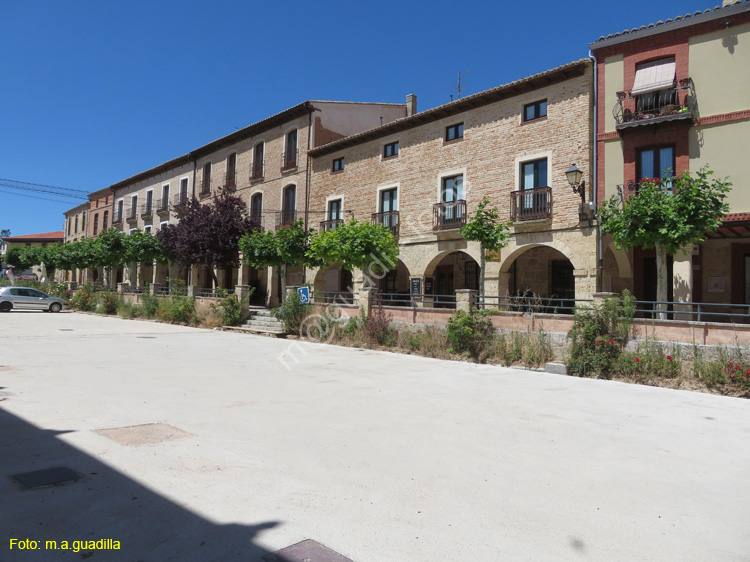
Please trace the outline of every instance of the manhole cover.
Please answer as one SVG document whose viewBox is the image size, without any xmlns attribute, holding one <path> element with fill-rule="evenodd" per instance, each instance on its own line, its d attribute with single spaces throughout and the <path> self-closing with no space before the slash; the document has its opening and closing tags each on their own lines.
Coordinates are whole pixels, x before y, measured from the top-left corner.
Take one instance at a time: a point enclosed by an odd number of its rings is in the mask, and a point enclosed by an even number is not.
<svg viewBox="0 0 750 562">
<path fill-rule="evenodd" d="M 68 483 L 77 481 L 80 477 L 78 473 L 67 467 L 56 467 L 13 475 L 10 477 L 27 489 L 32 489 Z"/>
<path fill-rule="evenodd" d="M 310 538 L 285 548 L 274 553 L 268 554 L 261 558 L 266 562 L 353 562 L 352 560 L 342 555 L 311 539 Z"/>
<path fill-rule="evenodd" d="M 95 430 L 95 432 L 112 440 L 123 445 L 132 446 L 154 444 L 189 437 L 193 435 L 170 425 L 163 423 L 153 423 L 126 427 Z"/>
<path fill-rule="evenodd" d="M 138 340 L 139 339 L 156 339 L 156 337 L 154 336 L 136 336 Z"/>
<path fill-rule="evenodd" d="M 71 332 L 75 330 L 71 329 L 59 329 L 59 331 L 62 331 Z"/>
</svg>

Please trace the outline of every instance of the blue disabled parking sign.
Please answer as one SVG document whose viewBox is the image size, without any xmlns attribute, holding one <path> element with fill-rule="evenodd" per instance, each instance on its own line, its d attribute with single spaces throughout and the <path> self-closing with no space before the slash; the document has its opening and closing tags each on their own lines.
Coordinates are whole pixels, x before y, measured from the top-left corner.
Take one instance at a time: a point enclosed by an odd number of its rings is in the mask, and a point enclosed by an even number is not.
<svg viewBox="0 0 750 562">
<path fill-rule="evenodd" d="M 309 291 L 309 287 L 298 287 L 297 290 L 299 297 L 299 302 L 302 304 L 307 304 L 310 302 Z"/>
</svg>

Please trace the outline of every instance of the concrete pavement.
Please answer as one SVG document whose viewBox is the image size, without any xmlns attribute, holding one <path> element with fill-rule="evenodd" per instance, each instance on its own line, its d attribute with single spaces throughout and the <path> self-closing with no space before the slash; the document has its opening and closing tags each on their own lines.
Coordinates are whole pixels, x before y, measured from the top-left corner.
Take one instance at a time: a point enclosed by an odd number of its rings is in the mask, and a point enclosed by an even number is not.
<svg viewBox="0 0 750 562">
<path fill-rule="evenodd" d="M 725 397 L 321 345 L 303 346 L 285 368 L 279 360 L 291 342 L 255 336 L 72 313 L 12 312 L 0 316 L 0 440 L 0 560 L 81 560 L 81 552 L 43 549 L 44 541 L 118 539 L 121 550 L 86 550 L 93 561 L 252 560 L 309 537 L 359 562 L 459 560 L 495 561 L 750 560 L 750 478 L 750 401 Z M 24 490 L 7 476 L 59 465 L 79 472 L 81 480 L 57 487 Z M 42 541 L 38 550 L 9 550 L 10 538 Z"/>
</svg>

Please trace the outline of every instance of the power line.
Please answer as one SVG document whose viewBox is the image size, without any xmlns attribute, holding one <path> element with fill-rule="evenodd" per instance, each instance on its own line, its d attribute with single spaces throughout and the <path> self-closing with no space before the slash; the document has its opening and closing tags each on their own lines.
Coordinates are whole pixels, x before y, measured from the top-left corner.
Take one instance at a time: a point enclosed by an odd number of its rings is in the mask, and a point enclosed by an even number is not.
<svg viewBox="0 0 750 562">
<path fill-rule="evenodd" d="M 68 188 L 57 186 L 48 185 L 9 179 L 4 178 L 0 178 L 0 182 L 9 182 L 17 184 L 22 184 L 32 186 L 50 188 L 65 191 L 76 192 L 88 195 L 90 191 L 72 188 Z"/>
<path fill-rule="evenodd" d="M 2 192 L 24 197 L 37 199 L 61 203 L 68 205 L 71 203 L 68 201 L 64 201 L 42 197 L 32 195 L 24 193 L 19 193 L 5 190 L 0 187 L 0 192 Z"/>
<path fill-rule="evenodd" d="M 43 193 L 50 194 L 75 200 L 89 199 L 85 196 L 76 194 L 71 194 L 45 189 L 29 187 L 25 187 L 6 183 L 0 180 L 0 186 L 12 189 L 24 191 L 28 191 L 38 193 Z"/>
</svg>

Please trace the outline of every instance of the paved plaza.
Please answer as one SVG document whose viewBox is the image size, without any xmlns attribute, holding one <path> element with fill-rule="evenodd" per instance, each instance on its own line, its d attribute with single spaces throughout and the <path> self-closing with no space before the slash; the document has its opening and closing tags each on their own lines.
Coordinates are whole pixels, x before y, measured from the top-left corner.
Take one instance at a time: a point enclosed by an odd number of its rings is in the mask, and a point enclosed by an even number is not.
<svg viewBox="0 0 750 562">
<path fill-rule="evenodd" d="M 750 561 L 750 400 L 363 350 L 293 342 L 248 335 L 73 313 L 14 312 L 0 315 L 0 561 L 252 561 L 305 539 L 313 539 L 357 562 L 510 561 Z M 64 467 L 54 475 L 68 481 L 54 486 L 37 486 L 29 472 Z M 36 550 L 11 548 L 11 539 L 39 541 Z"/>
</svg>

